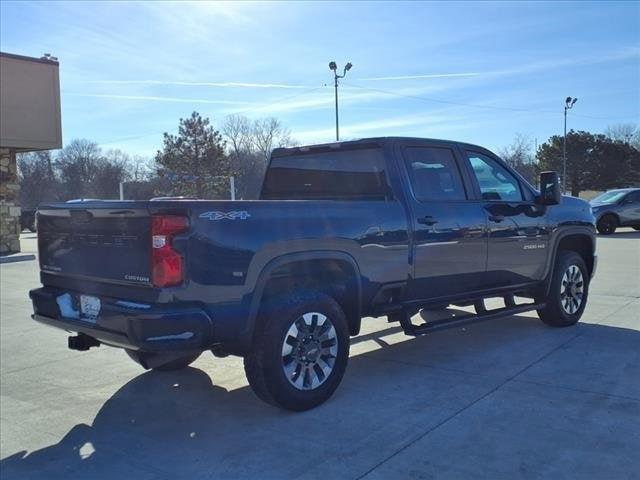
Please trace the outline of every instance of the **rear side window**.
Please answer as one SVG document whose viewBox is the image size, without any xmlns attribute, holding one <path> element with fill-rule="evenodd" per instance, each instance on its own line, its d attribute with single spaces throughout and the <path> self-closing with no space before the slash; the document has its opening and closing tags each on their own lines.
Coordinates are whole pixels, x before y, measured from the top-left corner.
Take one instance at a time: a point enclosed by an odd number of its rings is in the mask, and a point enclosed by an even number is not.
<svg viewBox="0 0 640 480">
<path fill-rule="evenodd" d="M 285 199 L 370 200 L 385 200 L 391 196 L 385 174 L 385 162 L 382 150 L 378 148 L 363 148 L 321 152 L 312 152 L 273 158 L 266 174 L 261 199 Z"/>
<path fill-rule="evenodd" d="M 453 152 L 449 148 L 426 147 L 407 147 L 405 151 L 405 159 L 415 198 L 419 201 L 440 201 L 463 200 L 467 198 Z"/>
<path fill-rule="evenodd" d="M 515 176 L 493 159 L 480 153 L 467 151 L 467 156 L 474 174 L 478 182 L 483 200 L 496 201 L 518 202 L 523 200 L 522 194 L 519 183 Z"/>
</svg>

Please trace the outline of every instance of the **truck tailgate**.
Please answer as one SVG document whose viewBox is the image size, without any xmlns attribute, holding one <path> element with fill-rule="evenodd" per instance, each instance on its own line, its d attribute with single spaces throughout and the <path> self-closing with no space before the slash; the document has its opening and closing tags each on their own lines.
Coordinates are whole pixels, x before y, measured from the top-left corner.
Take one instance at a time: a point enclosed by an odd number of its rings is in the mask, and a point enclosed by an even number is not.
<svg viewBox="0 0 640 480">
<path fill-rule="evenodd" d="M 51 274 L 101 280 L 106 282 L 149 285 L 151 281 L 151 219 L 146 202 L 83 202 L 76 204 L 62 204 L 58 206 L 44 207 L 38 211 L 38 242 L 40 266 L 42 271 Z"/>
</svg>

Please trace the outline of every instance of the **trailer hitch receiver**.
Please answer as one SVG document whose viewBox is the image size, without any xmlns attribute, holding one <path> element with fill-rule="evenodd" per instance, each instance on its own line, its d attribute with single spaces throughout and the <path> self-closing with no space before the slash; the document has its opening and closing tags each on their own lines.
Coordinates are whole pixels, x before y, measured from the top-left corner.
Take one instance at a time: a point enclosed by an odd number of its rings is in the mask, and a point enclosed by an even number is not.
<svg viewBox="0 0 640 480">
<path fill-rule="evenodd" d="M 72 350 L 83 351 L 87 351 L 92 347 L 96 347 L 100 346 L 100 342 L 94 338 L 90 336 L 80 332 L 77 336 L 72 336 L 68 337 L 68 348 Z"/>
</svg>

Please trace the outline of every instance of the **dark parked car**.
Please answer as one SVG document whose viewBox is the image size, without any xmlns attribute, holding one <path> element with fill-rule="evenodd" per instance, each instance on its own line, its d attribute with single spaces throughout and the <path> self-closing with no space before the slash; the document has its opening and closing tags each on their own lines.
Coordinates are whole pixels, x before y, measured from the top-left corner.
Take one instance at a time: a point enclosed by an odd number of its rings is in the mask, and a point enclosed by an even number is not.
<svg viewBox="0 0 640 480">
<path fill-rule="evenodd" d="M 274 150 L 258 201 L 157 200 L 153 201 L 96 201 L 54 204 L 39 207 L 39 255 L 42 287 L 30 292 L 37 321 L 78 334 L 69 338 L 69 347 L 80 351 L 103 344 L 124 348 L 143 368 L 166 370 L 185 368 L 207 349 L 219 356 L 242 355 L 248 381 L 259 398 L 292 411 L 312 408 L 330 397 L 342 379 L 349 356 L 350 336 L 358 335 L 362 317 L 385 316 L 411 336 L 527 311 L 537 311 L 543 323 L 560 328 L 576 324 L 585 309 L 590 281 L 596 268 L 594 217 L 587 201 L 561 196 L 557 173 L 542 172 L 540 193 L 490 151 L 478 146 L 449 141 L 407 138 L 377 138 L 356 141 Z M 417 324 L 411 320 L 417 312 L 451 304 L 475 306 L 475 314 Z M 503 297 L 504 307 L 487 311 L 485 298 Z M 515 296 L 525 297 L 525 304 L 514 301 Z"/>
<path fill-rule="evenodd" d="M 640 188 L 626 188 L 608 191 L 596 197 L 590 201 L 591 208 L 596 219 L 597 228 L 599 233 L 606 235 L 614 233 L 618 227 L 631 227 L 636 230 L 640 230 Z"/>
</svg>

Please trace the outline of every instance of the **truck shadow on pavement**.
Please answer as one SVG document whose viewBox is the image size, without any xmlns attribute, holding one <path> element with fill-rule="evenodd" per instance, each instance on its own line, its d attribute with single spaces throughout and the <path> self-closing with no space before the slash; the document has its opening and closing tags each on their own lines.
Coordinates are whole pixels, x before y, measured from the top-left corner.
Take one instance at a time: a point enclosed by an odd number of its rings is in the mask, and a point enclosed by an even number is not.
<svg viewBox="0 0 640 480">
<path fill-rule="evenodd" d="M 121 387 L 101 408 L 91 425 L 77 424 L 58 443 L 34 452 L 20 452 L 1 460 L 2 479 L 101 478 L 291 478 L 301 476 L 332 478 L 355 478 L 406 445 L 412 439 L 436 427 L 518 375 L 527 374 L 518 384 L 527 385 L 543 397 L 549 385 L 580 391 L 599 392 L 599 388 L 618 389 L 623 382 L 628 384 L 615 394 L 632 398 L 629 417 L 638 414 L 639 387 L 628 385 L 630 372 L 640 372 L 640 361 L 636 352 L 640 339 L 639 331 L 585 323 L 569 329 L 551 329 L 534 317 L 516 316 L 414 339 L 398 339 L 396 326 L 355 338 L 347 374 L 333 398 L 317 409 L 298 414 L 279 410 L 260 402 L 246 385 L 231 391 L 215 384 L 215 376 L 193 367 L 176 373 L 145 372 Z M 529 448 L 522 447 L 527 427 L 518 434 L 500 440 L 517 455 L 529 455 Z M 511 406 L 513 422 L 524 421 L 530 407 L 517 401 Z M 496 421 L 485 414 L 473 420 L 486 427 Z M 616 435 L 594 432 L 594 445 Z M 369 341 L 375 342 L 374 349 L 357 353 Z M 463 442 L 467 432 L 455 432 Z M 492 449 L 490 439 L 484 448 Z M 553 443 L 552 435 L 545 441 Z"/>
</svg>

